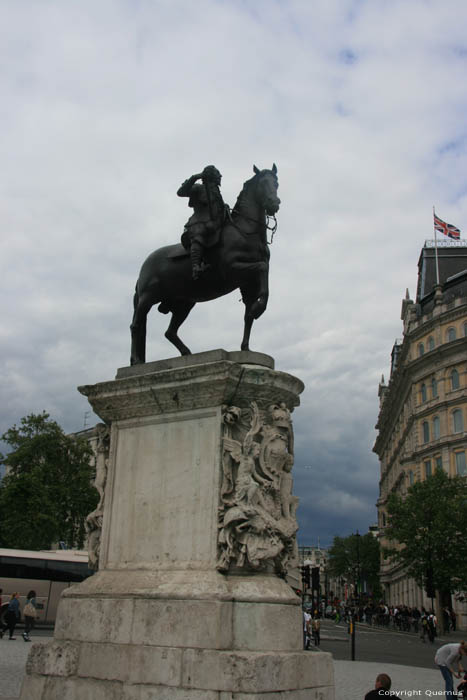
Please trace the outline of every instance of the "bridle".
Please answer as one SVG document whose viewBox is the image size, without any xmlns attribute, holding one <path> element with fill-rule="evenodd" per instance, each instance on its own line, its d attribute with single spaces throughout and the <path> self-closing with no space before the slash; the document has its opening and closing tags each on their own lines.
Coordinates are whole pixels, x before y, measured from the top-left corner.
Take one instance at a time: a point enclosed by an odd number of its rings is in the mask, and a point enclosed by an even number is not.
<svg viewBox="0 0 467 700">
<path fill-rule="evenodd" d="M 231 215 L 234 213 L 248 221 L 252 222 L 256 224 L 265 226 L 266 231 L 271 231 L 271 238 L 268 242 L 266 234 L 266 242 L 268 245 L 272 245 L 275 233 L 276 233 L 278 226 L 277 220 L 275 214 L 272 215 L 266 214 L 266 222 L 257 220 L 244 214 L 233 208 L 232 210 L 228 209 L 228 215 L 231 223 L 243 236 L 253 235 L 253 233 L 247 233 L 241 230 L 233 221 Z M 270 225 L 271 220 L 274 222 Z"/>
</svg>

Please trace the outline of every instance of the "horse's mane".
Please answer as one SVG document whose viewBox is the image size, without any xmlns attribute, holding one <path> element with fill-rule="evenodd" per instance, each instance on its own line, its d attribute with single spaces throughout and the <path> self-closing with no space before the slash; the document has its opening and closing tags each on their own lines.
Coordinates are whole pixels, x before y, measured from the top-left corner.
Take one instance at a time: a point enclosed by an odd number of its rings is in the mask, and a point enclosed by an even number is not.
<svg viewBox="0 0 467 700">
<path fill-rule="evenodd" d="M 247 196 L 251 187 L 254 183 L 258 176 L 256 173 L 254 176 L 245 182 L 244 181 L 243 187 L 241 191 L 238 196 L 234 209 L 236 209 L 242 205 L 244 200 Z"/>
</svg>

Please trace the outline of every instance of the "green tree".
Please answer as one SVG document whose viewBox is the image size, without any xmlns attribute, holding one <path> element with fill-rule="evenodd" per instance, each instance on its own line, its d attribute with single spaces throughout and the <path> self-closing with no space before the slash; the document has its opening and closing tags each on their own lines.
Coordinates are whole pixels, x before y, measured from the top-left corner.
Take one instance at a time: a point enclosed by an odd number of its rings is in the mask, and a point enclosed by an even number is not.
<svg viewBox="0 0 467 700">
<path fill-rule="evenodd" d="M 363 535 L 355 534 L 345 537 L 334 536 L 333 544 L 329 550 L 329 572 L 336 577 L 343 577 L 356 585 L 362 585 L 365 580 L 369 590 L 376 596 L 380 595 L 379 575 L 380 561 L 380 548 L 378 540 L 370 533 Z"/>
<path fill-rule="evenodd" d="M 1 438 L 12 449 L 6 456 L 0 455 L 0 462 L 5 465 L 7 472 L 0 485 L 0 542 L 2 546 L 25 549 L 49 549 L 53 543 L 64 541 L 68 547 L 82 547 L 85 539 L 85 516 L 96 507 L 98 495 L 91 483 L 93 472 L 91 461 L 92 450 L 86 440 L 67 436 L 58 424 L 50 419 L 48 414 L 44 412 L 23 417 L 18 428 L 15 424 Z"/>
<path fill-rule="evenodd" d="M 460 477 L 449 478 L 442 469 L 437 469 L 434 474 L 423 482 L 418 482 L 410 487 L 405 498 L 397 494 L 391 494 L 387 503 L 388 522 L 384 535 L 392 544 L 384 548 L 384 555 L 404 566 L 408 575 L 414 579 L 422 588 L 426 588 L 430 571 L 434 589 L 442 593 L 450 593 L 467 587 L 467 479 Z"/>
</svg>

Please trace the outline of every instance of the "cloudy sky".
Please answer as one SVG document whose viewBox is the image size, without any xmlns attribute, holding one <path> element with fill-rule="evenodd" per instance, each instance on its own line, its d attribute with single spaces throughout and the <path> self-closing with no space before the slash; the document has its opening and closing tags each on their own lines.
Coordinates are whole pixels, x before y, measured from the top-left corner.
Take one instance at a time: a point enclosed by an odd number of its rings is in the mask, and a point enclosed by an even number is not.
<svg viewBox="0 0 467 700">
<path fill-rule="evenodd" d="M 467 226 L 466 147 L 467 2 L 460 0 L 138 0 L 3 0 L 0 6 L 0 110 L 2 179 L 0 189 L 2 245 L 0 282 L 3 304 L 1 317 L 0 426 L 1 433 L 28 413 L 46 410 L 69 432 L 97 421 L 76 386 L 113 378 L 117 368 L 128 364 L 133 289 L 141 263 L 151 250 L 177 240 L 190 211 L 175 192 L 184 179 L 212 162 L 222 171 L 224 199 L 232 204 L 255 164 L 262 169 L 277 163 L 282 203 L 271 258 L 271 295 L 267 312 L 253 327 L 251 348 L 275 356 L 276 368 L 299 376 L 307 386 L 294 417 L 296 444 L 295 484 L 301 497 L 299 543 L 328 545 L 334 536 L 366 531 L 376 518 L 379 466 L 372 449 L 378 410 L 377 388 L 382 372 L 387 376 L 392 343 L 401 334 L 400 305 L 407 286 L 414 297 L 419 253 L 425 239 L 433 237 L 432 211 L 464 230 Z M 194 352 L 215 348 L 238 349 L 242 332 L 243 308 L 236 294 L 195 308 L 180 334 Z M 178 354 L 162 336 L 168 319 L 153 311 L 149 318 L 148 360 Z"/>
</svg>

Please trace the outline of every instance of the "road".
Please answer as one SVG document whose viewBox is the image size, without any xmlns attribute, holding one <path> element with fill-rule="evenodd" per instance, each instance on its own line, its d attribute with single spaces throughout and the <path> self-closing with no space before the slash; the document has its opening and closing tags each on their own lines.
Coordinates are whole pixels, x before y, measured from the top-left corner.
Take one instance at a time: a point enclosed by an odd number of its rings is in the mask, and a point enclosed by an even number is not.
<svg viewBox="0 0 467 700">
<path fill-rule="evenodd" d="M 357 624 L 355 640 L 355 659 L 359 661 L 380 662 L 434 669 L 434 656 L 438 647 L 445 643 L 458 641 L 459 634 L 435 639 L 433 644 L 422 642 L 418 635 L 372 627 Z M 338 660 L 351 660 L 350 636 L 347 631 L 347 625 L 343 623 L 336 625 L 332 620 L 321 620 L 321 632 L 322 640 L 320 650 L 331 652 L 334 658 Z"/>
</svg>

